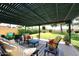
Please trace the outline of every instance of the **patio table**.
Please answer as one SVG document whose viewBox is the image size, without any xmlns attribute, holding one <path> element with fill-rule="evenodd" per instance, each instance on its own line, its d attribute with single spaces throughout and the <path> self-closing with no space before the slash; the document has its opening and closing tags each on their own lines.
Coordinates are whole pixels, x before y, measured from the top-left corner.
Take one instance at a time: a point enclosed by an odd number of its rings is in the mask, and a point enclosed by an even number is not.
<svg viewBox="0 0 79 59">
<path fill-rule="evenodd" d="M 39 40 L 31 39 L 30 41 L 29 39 L 29 44 L 31 44 L 35 47 L 36 44 L 39 44 Z"/>
</svg>

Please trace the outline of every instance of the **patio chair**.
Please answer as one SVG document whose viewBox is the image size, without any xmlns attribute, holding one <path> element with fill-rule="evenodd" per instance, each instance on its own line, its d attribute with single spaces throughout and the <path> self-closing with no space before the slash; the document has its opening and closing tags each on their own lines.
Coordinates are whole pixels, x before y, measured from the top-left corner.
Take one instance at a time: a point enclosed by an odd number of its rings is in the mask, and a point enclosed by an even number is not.
<svg viewBox="0 0 79 59">
<path fill-rule="evenodd" d="M 45 56 L 47 52 L 48 56 L 50 52 L 52 54 L 56 56 L 57 56 L 59 51 L 58 50 L 58 45 L 61 39 L 61 37 L 57 36 L 59 37 L 54 38 L 58 41 L 55 43 L 54 42 L 55 46 L 56 47 L 51 47 L 49 44 L 49 42 L 46 42 L 46 46 L 44 50 L 44 56 Z"/>
<path fill-rule="evenodd" d="M 28 34 L 25 34 L 24 37 L 24 43 L 25 43 L 29 44 L 29 40 L 33 38 Z"/>
<path fill-rule="evenodd" d="M 4 46 L 3 42 L 1 45 L 0 43 L 0 56 L 8 56 L 9 55 L 5 49 Z"/>
<path fill-rule="evenodd" d="M 25 42 L 26 41 L 28 45 L 33 45 L 31 46 L 36 47 L 36 45 L 39 45 L 39 40 L 33 39 L 33 37 L 29 35 L 26 35 L 25 40 L 26 38 Z"/>
</svg>

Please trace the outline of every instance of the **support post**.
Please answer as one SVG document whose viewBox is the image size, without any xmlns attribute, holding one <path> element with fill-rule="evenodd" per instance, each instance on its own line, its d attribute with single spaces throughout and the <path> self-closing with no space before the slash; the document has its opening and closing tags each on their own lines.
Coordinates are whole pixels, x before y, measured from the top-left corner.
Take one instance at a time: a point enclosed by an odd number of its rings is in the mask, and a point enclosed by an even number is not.
<svg viewBox="0 0 79 59">
<path fill-rule="evenodd" d="M 63 32 L 62 25 L 61 23 L 60 26 L 61 34 Z"/>
<path fill-rule="evenodd" d="M 26 32 L 26 25 L 25 27 L 25 34 Z"/>
<path fill-rule="evenodd" d="M 9 28 L 12 28 L 11 25 L 12 24 L 9 24 Z"/>
<path fill-rule="evenodd" d="M 69 40 L 71 44 L 71 23 L 69 23 Z"/>
<path fill-rule="evenodd" d="M 40 24 L 39 26 L 39 40 L 40 38 Z"/>
</svg>

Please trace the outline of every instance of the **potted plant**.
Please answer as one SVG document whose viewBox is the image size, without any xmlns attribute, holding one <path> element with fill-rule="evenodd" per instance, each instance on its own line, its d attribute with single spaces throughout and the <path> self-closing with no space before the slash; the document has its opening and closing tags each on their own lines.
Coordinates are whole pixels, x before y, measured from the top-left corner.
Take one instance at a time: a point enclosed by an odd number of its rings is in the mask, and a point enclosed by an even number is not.
<svg viewBox="0 0 79 59">
<path fill-rule="evenodd" d="M 64 40 L 66 45 L 69 45 L 70 44 L 69 35 L 65 35 Z"/>
</svg>

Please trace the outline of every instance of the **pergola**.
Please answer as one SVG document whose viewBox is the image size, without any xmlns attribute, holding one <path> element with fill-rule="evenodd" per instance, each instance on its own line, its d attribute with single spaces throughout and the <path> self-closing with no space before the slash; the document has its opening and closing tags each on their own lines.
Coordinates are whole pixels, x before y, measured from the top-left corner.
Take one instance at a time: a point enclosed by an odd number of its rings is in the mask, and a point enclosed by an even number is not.
<svg viewBox="0 0 79 59">
<path fill-rule="evenodd" d="M 37 26 L 38 24 L 39 28 L 39 33 L 40 31 L 40 25 L 49 24 L 63 22 L 68 22 L 69 25 L 69 35 L 71 39 L 71 28 L 69 20 L 70 22 L 72 20 L 79 15 L 79 4 L 75 3 L 77 4 L 73 3 L 0 3 L 0 22 L 2 23 L 6 23 L 15 24 L 27 26 Z"/>
</svg>

